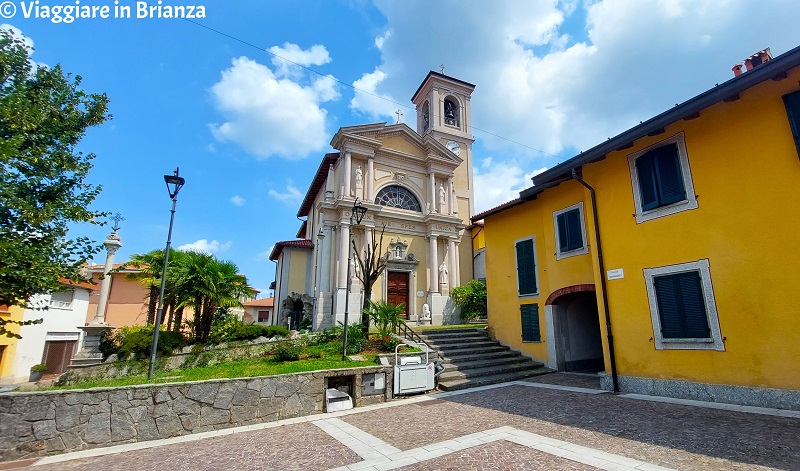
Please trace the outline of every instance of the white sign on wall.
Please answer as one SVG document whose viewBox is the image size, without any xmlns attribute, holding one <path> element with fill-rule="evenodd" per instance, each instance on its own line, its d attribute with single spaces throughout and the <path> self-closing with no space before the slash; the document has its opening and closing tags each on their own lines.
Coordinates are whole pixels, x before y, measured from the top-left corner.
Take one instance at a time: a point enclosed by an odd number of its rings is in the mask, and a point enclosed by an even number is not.
<svg viewBox="0 0 800 471">
<path fill-rule="evenodd" d="M 609 270 L 607 272 L 607 279 L 610 280 L 616 279 L 620 279 L 624 278 L 624 272 L 622 268 L 617 269 Z"/>
<path fill-rule="evenodd" d="M 419 298 L 423 298 L 425 296 L 424 291 L 418 291 L 417 293 L 417 297 Z"/>
</svg>

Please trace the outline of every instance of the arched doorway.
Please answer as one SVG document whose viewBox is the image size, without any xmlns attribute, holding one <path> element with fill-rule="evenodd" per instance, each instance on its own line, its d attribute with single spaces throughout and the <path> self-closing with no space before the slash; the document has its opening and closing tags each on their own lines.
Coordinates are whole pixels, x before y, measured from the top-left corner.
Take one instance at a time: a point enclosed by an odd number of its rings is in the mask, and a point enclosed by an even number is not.
<svg viewBox="0 0 800 471">
<path fill-rule="evenodd" d="M 559 371 L 596 373 L 605 369 L 597 300 L 594 285 L 577 285 L 557 290 L 546 300 L 546 319 L 548 326 L 549 366 Z"/>
</svg>

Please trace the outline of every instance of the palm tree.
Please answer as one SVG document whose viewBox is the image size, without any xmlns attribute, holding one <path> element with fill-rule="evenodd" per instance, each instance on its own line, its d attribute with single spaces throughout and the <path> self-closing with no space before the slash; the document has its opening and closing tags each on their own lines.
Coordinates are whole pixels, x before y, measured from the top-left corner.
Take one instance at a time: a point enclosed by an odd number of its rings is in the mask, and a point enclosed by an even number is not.
<svg viewBox="0 0 800 471">
<path fill-rule="evenodd" d="M 148 311 L 146 324 L 150 325 L 154 324 L 156 310 L 159 294 L 162 270 L 163 270 L 164 250 L 155 250 L 144 254 L 133 254 L 130 261 L 124 264 L 116 270 L 122 270 L 126 268 L 134 268 L 139 270 L 139 272 L 126 274 L 126 279 L 137 281 L 148 288 Z M 174 258 L 175 250 L 170 250 L 170 259 Z"/>
</svg>

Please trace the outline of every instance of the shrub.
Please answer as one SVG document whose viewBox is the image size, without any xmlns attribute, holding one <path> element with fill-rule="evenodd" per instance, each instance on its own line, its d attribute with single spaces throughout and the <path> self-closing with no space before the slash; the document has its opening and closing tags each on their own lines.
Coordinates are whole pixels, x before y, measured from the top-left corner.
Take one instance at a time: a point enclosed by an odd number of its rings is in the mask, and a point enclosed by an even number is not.
<svg viewBox="0 0 800 471">
<path fill-rule="evenodd" d="M 356 354 L 361 352 L 365 349 L 367 338 L 363 331 L 363 324 L 353 324 L 349 326 L 348 331 L 347 348 L 346 353 L 350 355 Z"/>
<path fill-rule="evenodd" d="M 395 330 L 400 321 L 400 315 L 403 311 L 405 307 L 405 303 L 401 303 L 400 305 L 396 305 L 383 301 L 376 303 L 370 300 L 369 307 L 365 310 L 371 320 L 378 330 L 382 337 L 390 336 Z"/>
<path fill-rule="evenodd" d="M 397 345 L 402 343 L 400 339 L 396 337 L 392 336 L 382 336 L 379 340 L 379 350 L 385 352 L 394 352 Z"/>
<path fill-rule="evenodd" d="M 153 330 L 153 326 L 131 326 L 117 329 L 113 335 L 113 341 L 118 347 L 116 352 L 121 358 L 127 358 L 130 354 L 134 354 L 138 358 L 145 358 L 150 355 L 152 342 Z M 171 354 L 175 349 L 179 349 L 186 345 L 186 340 L 181 333 L 162 329 L 159 333 L 158 353 L 165 355 Z"/>
<path fill-rule="evenodd" d="M 465 285 L 453 288 L 450 294 L 454 302 L 461 307 L 461 319 L 466 320 L 486 317 L 487 311 L 486 284 L 480 281 L 472 280 Z"/>
<path fill-rule="evenodd" d="M 34 373 L 41 372 L 43 372 L 42 373 L 47 371 L 47 365 L 45 364 L 36 364 L 31 367 L 30 371 Z"/>
<path fill-rule="evenodd" d="M 292 361 L 299 360 L 300 356 L 299 348 L 291 342 L 285 342 L 277 345 L 273 351 L 274 359 L 279 362 Z"/>
<path fill-rule="evenodd" d="M 212 332 L 209 339 L 209 343 L 215 344 L 224 342 L 248 340 L 252 340 L 261 337 L 289 337 L 289 330 L 281 326 L 267 326 L 255 324 L 247 324 L 238 320 L 227 322 L 219 326 L 217 330 Z"/>
</svg>

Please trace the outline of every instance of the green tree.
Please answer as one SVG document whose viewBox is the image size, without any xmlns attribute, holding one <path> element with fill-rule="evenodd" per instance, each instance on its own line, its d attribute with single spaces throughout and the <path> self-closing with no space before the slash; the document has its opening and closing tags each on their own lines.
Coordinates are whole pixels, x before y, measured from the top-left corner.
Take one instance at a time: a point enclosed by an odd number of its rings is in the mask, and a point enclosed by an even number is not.
<svg viewBox="0 0 800 471">
<path fill-rule="evenodd" d="M 101 187 L 85 183 L 94 155 L 78 152 L 74 149 L 89 127 L 99 125 L 111 118 L 107 113 L 108 97 L 104 94 L 89 94 L 80 89 L 81 77 L 65 74 L 59 65 L 52 68 L 37 66 L 30 59 L 31 50 L 19 35 L 3 30 L 0 34 L 0 304 L 23 307 L 32 295 L 57 290 L 60 278 L 81 281 L 80 268 L 85 261 L 101 249 L 86 237 L 67 238 L 68 226 L 75 223 L 99 224 L 106 214 L 89 209 Z M 8 321 L 0 318 L 0 335 L 8 335 L 5 326 Z"/>
<path fill-rule="evenodd" d="M 459 286 L 451 290 L 451 296 L 454 302 L 461 307 L 461 317 L 464 321 L 476 318 L 485 318 L 487 313 L 486 284 L 477 280 L 471 280 L 464 286 Z"/>
</svg>

